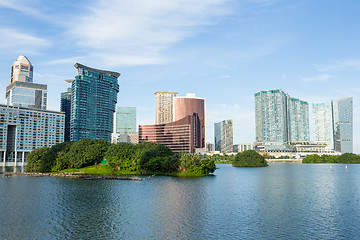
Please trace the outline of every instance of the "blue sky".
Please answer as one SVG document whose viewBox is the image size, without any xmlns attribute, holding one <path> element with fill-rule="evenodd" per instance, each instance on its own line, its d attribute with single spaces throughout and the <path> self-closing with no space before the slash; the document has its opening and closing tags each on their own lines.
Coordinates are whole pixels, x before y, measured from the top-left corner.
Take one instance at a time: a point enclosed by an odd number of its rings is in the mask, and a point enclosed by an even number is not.
<svg viewBox="0 0 360 240">
<path fill-rule="evenodd" d="M 190 93 L 206 98 L 207 128 L 207 141 L 213 142 L 213 123 L 230 118 L 234 120 L 234 143 L 246 143 L 255 141 L 254 93 L 261 90 L 281 88 L 292 96 L 312 103 L 350 96 L 354 96 L 354 152 L 360 153 L 359 119 L 360 67 L 360 23 L 359 19 L 360 5 L 358 1 L 308 0 L 287 1 L 267 0 L 204 0 L 200 1 L 182 0 L 81 0 L 77 1 L 19 0 L 0 0 L 0 90 L 0 98 L 5 99 L 5 91 L 10 75 L 10 66 L 20 54 L 25 54 L 34 65 L 34 82 L 48 84 L 48 109 L 59 110 L 60 95 L 68 86 L 64 79 L 74 78 L 77 70 L 72 66 L 77 62 L 93 67 L 120 72 L 118 106 L 137 106 L 138 124 L 154 124 L 154 92 L 159 91 L 177 91 L 181 96 Z"/>
</svg>

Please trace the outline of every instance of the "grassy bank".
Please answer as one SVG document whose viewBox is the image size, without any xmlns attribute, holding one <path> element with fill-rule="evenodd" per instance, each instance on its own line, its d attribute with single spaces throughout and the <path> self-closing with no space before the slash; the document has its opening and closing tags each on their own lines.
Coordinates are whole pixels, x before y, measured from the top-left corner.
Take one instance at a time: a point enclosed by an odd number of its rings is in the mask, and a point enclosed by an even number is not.
<svg viewBox="0 0 360 240">
<path fill-rule="evenodd" d="M 157 175 L 164 176 L 185 177 L 194 177 L 209 176 L 213 174 L 201 174 L 185 172 L 164 172 L 142 171 L 132 171 L 122 170 L 114 171 L 110 166 L 106 164 L 107 165 L 95 165 L 82 168 L 71 168 L 59 171 L 59 172 L 64 173 L 74 173 L 86 175 L 101 176 L 117 176 L 138 175 Z"/>
</svg>

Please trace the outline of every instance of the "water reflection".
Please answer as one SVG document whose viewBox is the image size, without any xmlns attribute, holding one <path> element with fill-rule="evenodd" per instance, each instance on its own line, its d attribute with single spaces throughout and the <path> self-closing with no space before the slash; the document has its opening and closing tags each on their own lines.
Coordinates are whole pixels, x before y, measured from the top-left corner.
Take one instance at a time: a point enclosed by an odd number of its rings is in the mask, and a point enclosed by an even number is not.
<svg viewBox="0 0 360 240">
<path fill-rule="evenodd" d="M 356 239 L 360 234 L 360 194 L 359 190 L 360 172 L 360 165 L 349 165 L 346 172 L 343 165 L 334 165 L 332 172 L 328 165 L 275 163 L 266 168 L 234 168 L 230 165 L 220 165 L 215 177 L 187 179 L 164 177 L 147 177 L 144 181 L 136 182 L 129 181 L 68 179 L 45 177 L 34 177 L 11 175 L 0 175 L 0 239 L 185 239 L 352 239 Z"/>
</svg>

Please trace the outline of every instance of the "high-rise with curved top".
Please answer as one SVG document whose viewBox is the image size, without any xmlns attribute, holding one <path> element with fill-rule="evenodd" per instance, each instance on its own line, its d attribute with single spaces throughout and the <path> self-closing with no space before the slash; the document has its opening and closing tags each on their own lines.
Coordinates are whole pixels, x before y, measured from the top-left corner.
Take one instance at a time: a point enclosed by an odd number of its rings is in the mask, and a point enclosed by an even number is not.
<svg viewBox="0 0 360 240">
<path fill-rule="evenodd" d="M 117 94 L 119 90 L 118 79 L 120 74 L 116 72 L 101 70 L 88 67 L 78 63 L 74 64 L 78 71 L 78 74 L 72 82 L 71 103 L 70 130 L 71 140 L 76 141 L 84 138 L 97 139 L 103 139 L 110 142 L 111 140 L 111 134 L 113 131 L 113 119 L 115 110 L 115 106 L 117 102 Z"/>
</svg>

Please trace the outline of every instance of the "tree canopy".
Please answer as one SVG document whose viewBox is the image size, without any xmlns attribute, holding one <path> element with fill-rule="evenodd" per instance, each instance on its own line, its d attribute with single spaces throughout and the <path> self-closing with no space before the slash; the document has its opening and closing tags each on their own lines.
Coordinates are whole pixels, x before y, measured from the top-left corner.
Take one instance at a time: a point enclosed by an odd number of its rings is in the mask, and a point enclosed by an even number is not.
<svg viewBox="0 0 360 240">
<path fill-rule="evenodd" d="M 246 151 L 236 154 L 235 158 L 232 163 L 234 167 L 264 167 L 268 166 L 268 165 L 264 157 L 260 155 L 260 154 L 253 150 L 246 150 Z"/>
</svg>

